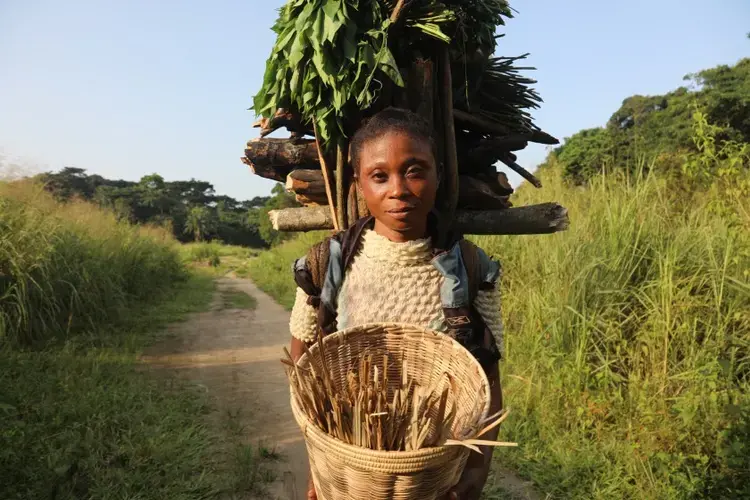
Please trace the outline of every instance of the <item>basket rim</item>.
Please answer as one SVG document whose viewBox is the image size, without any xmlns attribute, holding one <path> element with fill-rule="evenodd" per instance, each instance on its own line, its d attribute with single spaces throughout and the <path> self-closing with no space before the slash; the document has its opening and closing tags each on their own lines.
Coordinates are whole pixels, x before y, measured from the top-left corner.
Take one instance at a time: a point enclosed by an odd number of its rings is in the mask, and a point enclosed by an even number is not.
<svg viewBox="0 0 750 500">
<path fill-rule="evenodd" d="M 371 322 L 361 324 L 334 332 L 323 337 L 324 344 L 345 339 L 346 337 L 357 334 L 368 328 L 381 328 L 392 327 L 404 329 L 416 330 L 415 333 L 448 340 L 453 347 L 465 352 L 466 356 L 475 367 L 481 376 L 482 385 L 486 388 L 483 408 L 479 420 L 484 420 L 488 417 L 491 401 L 491 388 L 486 373 L 477 359 L 463 346 L 456 340 L 444 333 L 428 328 L 408 323 L 390 322 Z M 295 394 L 291 394 L 291 401 L 293 413 L 300 415 L 306 424 L 302 426 L 303 435 L 311 432 L 321 439 L 332 440 L 345 450 L 354 453 L 365 453 L 373 457 L 384 458 L 393 458 L 397 456 L 402 459 L 417 458 L 446 453 L 452 446 L 445 445 L 425 448 L 411 451 L 397 451 L 375 450 L 346 443 L 326 433 L 315 425 L 301 409 L 297 407 Z M 309 364 L 307 351 L 298 359 L 297 364 L 302 367 Z M 319 347 L 317 340 L 308 350 L 313 355 Z M 473 434 L 467 439 L 476 438 Z M 290 390 L 295 391 L 293 384 Z"/>
</svg>

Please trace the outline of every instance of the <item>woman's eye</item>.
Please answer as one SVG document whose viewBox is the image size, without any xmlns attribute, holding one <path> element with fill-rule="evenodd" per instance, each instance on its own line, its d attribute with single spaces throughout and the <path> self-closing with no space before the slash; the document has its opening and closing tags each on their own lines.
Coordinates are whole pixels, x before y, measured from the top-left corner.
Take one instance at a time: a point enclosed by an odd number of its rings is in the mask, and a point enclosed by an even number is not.
<svg viewBox="0 0 750 500">
<path fill-rule="evenodd" d="M 377 173 L 373 173 L 371 177 L 374 181 L 379 182 L 383 182 L 387 180 L 387 176 L 385 173 L 381 172 L 375 172 Z"/>
<path fill-rule="evenodd" d="M 407 171 L 407 176 L 412 177 L 419 177 L 423 175 L 424 174 L 424 170 L 422 167 L 418 166 L 412 166 L 414 167 L 410 167 Z"/>
</svg>

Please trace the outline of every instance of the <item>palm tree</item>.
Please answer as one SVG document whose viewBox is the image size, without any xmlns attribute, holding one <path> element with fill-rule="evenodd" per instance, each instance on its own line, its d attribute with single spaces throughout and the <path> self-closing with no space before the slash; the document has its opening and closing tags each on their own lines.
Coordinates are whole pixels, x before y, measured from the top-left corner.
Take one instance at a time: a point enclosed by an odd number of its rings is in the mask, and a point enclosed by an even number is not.
<svg viewBox="0 0 750 500">
<path fill-rule="evenodd" d="M 209 229 L 210 217 L 206 207 L 196 206 L 190 209 L 187 216 L 184 230 L 185 234 L 192 234 L 196 242 L 202 241 Z"/>
</svg>

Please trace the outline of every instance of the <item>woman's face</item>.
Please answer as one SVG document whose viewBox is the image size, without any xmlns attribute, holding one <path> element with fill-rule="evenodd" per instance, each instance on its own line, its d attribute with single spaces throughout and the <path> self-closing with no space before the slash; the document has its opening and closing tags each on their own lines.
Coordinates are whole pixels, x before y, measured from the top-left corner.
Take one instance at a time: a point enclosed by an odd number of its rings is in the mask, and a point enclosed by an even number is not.
<svg viewBox="0 0 750 500">
<path fill-rule="evenodd" d="M 435 203 L 438 181 L 436 162 L 429 142 L 398 131 L 391 131 L 363 143 L 359 158 L 358 182 L 371 214 L 376 218 L 375 231 L 393 241 L 406 241 L 425 237 L 426 232 L 427 218 Z"/>
</svg>

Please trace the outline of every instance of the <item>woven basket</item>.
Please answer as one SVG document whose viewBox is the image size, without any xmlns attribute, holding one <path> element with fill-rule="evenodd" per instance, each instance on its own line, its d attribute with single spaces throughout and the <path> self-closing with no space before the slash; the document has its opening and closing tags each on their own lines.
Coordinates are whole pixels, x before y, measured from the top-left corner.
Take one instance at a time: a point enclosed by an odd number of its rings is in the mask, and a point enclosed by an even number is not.
<svg viewBox="0 0 750 500">
<path fill-rule="evenodd" d="M 292 392 L 292 411 L 304 434 L 314 483 L 319 500 L 410 499 L 429 500 L 441 498 L 458 482 L 465 466 L 470 450 L 462 446 L 443 446 L 412 451 L 377 451 L 347 444 L 325 433 L 311 421 L 297 404 L 295 396 Z M 447 372 L 453 377 L 459 389 L 457 394 L 450 393 L 458 411 L 453 427 L 453 437 L 458 438 L 474 438 L 479 424 L 486 419 L 490 403 L 489 383 L 479 363 L 466 349 L 446 335 L 405 324 L 369 324 L 348 329 L 326 336 L 323 341 L 326 360 L 334 383 L 339 389 L 343 386 L 350 368 L 358 365 L 360 353 L 372 354 L 374 363 L 382 371 L 383 355 L 388 354 L 390 360 L 406 360 L 408 376 L 422 386 L 431 387 Z M 394 390 L 401 379 L 401 363 L 392 363 L 387 369 Z M 322 369 L 318 355 L 319 346 L 315 344 L 310 350 L 315 371 Z M 299 366 L 310 366 L 311 358 L 306 354 L 299 359 Z"/>
</svg>

